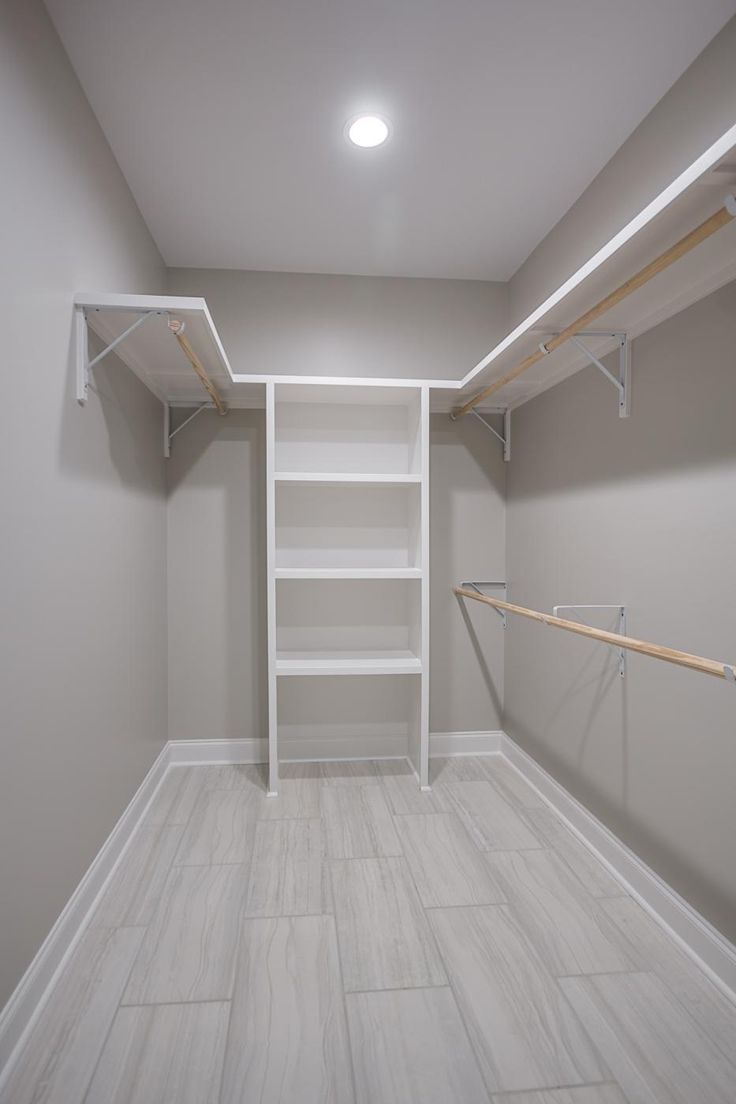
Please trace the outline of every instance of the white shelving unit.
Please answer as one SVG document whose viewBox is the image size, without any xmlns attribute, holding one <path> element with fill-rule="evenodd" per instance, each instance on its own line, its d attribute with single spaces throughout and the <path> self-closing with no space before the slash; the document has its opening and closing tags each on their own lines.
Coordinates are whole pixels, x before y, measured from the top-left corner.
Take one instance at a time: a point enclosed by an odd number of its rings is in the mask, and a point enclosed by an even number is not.
<svg viewBox="0 0 736 1104">
<path fill-rule="evenodd" d="M 271 382 L 266 384 L 269 728 L 269 792 L 278 792 L 278 758 L 310 758 L 317 754 L 342 758 L 394 754 L 408 755 L 421 786 L 428 786 L 428 532 L 429 386 L 410 386 L 298 384 Z"/>
</svg>

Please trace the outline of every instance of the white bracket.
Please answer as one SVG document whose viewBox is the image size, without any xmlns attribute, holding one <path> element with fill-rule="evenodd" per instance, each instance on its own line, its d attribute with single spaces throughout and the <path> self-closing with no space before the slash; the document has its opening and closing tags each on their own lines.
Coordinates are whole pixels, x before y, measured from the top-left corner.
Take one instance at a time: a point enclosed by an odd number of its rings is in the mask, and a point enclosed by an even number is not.
<svg viewBox="0 0 736 1104">
<path fill-rule="evenodd" d="M 503 458 L 507 463 L 510 459 L 511 453 L 511 413 L 510 409 L 506 409 L 503 414 L 504 422 L 504 432 L 502 436 L 475 408 L 471 408 L 470 413 L 478 419 L 503 445 Z"/>
<path fill-rule="evenodd" d="M 631 367 L 630 346 L 627 334 L 622 332 L 598 331 L 581 331 L 569 339 L 584 352 L 590 361 L 613 385 L 618 390 L 619 404 L 619 417 L 626 418 L 630 416 L 631 410 Z M 581 339 L 585 336 L 597 336 L 615 338 L 619 348 L 619 375 L 617 379 L 594 354 Z"/>
<path fill-rule="evenodd" d="M 166 314 L 166 311 L 148 311 L 140 313 L 136 320 L 91 360 L 89 359 L 88 342 L 88 323 L 85 307 L 75 307 L 75 345 L 76 367 L 76 396 L 79 403 L 83 405 L 87 402 L 90 380 L 90 370 L 125 339 L 143 324 L 150 316 Z"/>
<path fill-rule="evenodd" d="M 170 458 L 170 448 L 172 439 L 187 425 L 195 419 L 203 410 L 215 408 L 213 403 L 206 402 L 200 405 L 172 431 L 170 428 L 170 414 L 171 408 L 168 403 L 163 403 L 163 433 L 164 449 L 163 453 L 165 458 Z"/>
<path fill-rule="evenodd" d="M 506 581 L 461 581 L 460 587 L 471 589 L 480 595 L 483 595 L 482 587 L 506 589 L 507 585 Z M 505 631 L 507 625 L 507 619 L 505 611 L 491 607 L 500 617 L 502 621 L 502 626 Z"/>
<path fill-rule="evenodd" d="M 560 610 L 569 610 L 576 611 L 584 609 L 614 609 L 618 611 L 619 634 L 624 636 L 627 635 L 626 628 L 626 607 L 622 605 L 608 604 L 604 605 L 596 604 L 590 605 L 557 605 L 553 607 L 553 616 L 558 617 Z M 619 657 L 619 674 L 622 679 L 625 678 L 626 666 L 626 649 L 617 649 Z"/>
</svg>

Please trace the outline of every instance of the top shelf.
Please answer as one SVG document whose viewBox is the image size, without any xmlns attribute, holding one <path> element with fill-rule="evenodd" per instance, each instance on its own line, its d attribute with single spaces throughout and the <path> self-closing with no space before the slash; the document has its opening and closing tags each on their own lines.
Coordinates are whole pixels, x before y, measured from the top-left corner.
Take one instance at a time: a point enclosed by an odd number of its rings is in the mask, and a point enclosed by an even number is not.
<svg viewBox="0 0 736 1104">
<path fill-rule="evenodd" d="M 365 391 L 361 388 L 345 388 L 351 393 L 347 401 L 343 389 L 277 387 L 275 409 L 275 466 L 278 480 L 296 482 L 387 484 L 420 482 L 421 471 L 420 390 Z"/>
</svg>

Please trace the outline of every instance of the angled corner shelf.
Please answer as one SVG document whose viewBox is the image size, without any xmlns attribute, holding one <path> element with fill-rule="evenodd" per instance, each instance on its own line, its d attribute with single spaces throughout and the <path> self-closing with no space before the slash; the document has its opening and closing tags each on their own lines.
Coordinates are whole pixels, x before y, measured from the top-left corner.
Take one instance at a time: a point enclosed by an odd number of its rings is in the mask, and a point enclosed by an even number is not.
<svg viewBox="0 0 736 1104">
<path fill-rule="evenodd" d="M 84 405 L 93 382 L 95 366 L 112 352 L 129 368 L 162 403 L 164 408 L 164 454 L 168 456 L 171 439 L 184 425 L 170 431 L 170 407 L 195 407 L 195 414 L 211 406 L 224 413 L 235 397 L 234 376 L 204 298 L 138 295 L 116 293 L 78 293 L 74 299 L 75 325 L 76 393 L 78 401 Z M 238 405 L 262 403 L 263 383 L 241 384 L 237 386 Z M 90 329 L 104 345 L 97 354 L 90 357 L 88 335 Z"/>
</svg>

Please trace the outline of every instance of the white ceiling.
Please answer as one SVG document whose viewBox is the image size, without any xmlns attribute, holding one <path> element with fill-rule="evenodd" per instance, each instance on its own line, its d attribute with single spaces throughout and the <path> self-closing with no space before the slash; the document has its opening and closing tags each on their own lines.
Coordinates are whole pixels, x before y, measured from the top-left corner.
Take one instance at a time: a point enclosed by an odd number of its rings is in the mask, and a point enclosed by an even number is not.
<svg viewBox="0 0 736 1104">
<path fill-rule="evenodd" d="M 559 219 L 651 108 L 736 10 L 734 0 L 248 0 L 48 0 L 46 4 L 166 264 L 180 266 L 506 280 Z M 387 146 L 370 152 L 349 147 L 342 132 L 346 120 L 362 110 L 384 113 L 393 121 L 394 133 Z"/>
</svg>

